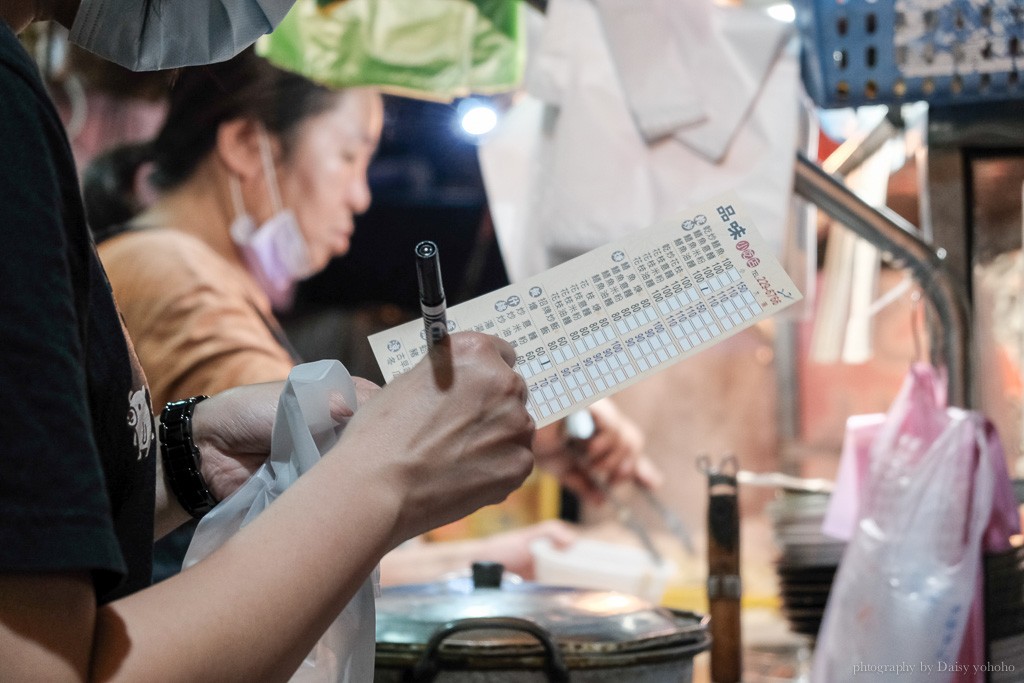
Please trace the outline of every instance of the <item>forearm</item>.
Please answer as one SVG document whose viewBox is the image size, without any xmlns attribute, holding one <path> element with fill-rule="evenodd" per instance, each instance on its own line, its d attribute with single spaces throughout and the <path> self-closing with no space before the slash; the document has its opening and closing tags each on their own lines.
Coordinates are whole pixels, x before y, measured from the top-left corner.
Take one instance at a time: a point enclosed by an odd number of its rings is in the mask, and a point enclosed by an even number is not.
<svg viewBox="0 0 1024 683">
<path fill-rule="evenodd" d="M 159 670 L 163 681 L 215 680 L 219 681 L 286 680 L 386 551 L 393 533 L 399 503 L 388 499 L 386 482 L 354 461 L 327 458 L 298 481 L 265 512 L 213 555 L 173 578 L 100 609 L 97 622 L 93 672 L 98 681 L 141 680 Z"/>
<path fill-rule="evenodd" d="M 0 656 L 5 680 L 44 680 L 48 683 L 96 681 L 105 682 L 155 680 L 167 683 L 201 681 L 286 681 L 392 543 L 400 504 L 386 493 L 395 489 L 385 475 L 329 457 L 301 478 L 267 510 L 211 556 L 179 575 L 98 609 L 92 582 L 87 573 L 0 573 Z"/>
<path fill-rule="evenodd" d="M 186 522 L 191 518 L 178 502 L 174 494 L 170 489 L 163 472 L 163 461 L 159 443 L 156 447 L 156 475 L 154 519 L 154 539 L 159 539 Z"/>
</svg>

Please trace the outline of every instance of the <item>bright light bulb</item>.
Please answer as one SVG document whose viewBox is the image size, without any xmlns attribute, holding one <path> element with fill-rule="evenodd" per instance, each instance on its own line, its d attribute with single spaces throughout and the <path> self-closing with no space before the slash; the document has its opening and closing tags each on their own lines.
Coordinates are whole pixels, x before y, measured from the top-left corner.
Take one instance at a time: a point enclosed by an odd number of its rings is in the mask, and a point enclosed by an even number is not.
<svg viewBox="0 0 1024 683">
<path fill-rule="evenodd" d="M 773 5 L 767 7 L 765 11 L 773 18 L 779 21 L 787 23 L 792 23 L 796 19 L 794 7 L 788 3 L 782 3 Z"/>
<path fill-rule="evenodd" d="M 491 107 L 479 104 L 476 104 L 465 111 L 462 116 L 461 121 L 461 125 L 464 131 L 470 135 L 479 136 L 483 135 L 493 130 L 497 124 L 498 119 L 496 111 Z"/>
</svg>

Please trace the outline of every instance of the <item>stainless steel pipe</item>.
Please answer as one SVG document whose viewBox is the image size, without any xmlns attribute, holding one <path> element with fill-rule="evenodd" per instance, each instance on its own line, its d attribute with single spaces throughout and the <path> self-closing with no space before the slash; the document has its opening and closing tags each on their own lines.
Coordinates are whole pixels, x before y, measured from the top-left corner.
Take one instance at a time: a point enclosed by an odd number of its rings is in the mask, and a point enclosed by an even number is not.
<svg viewBox="0 0 1024 683">
<path fill-rule="evenodd" d="M 966 289 L 944 264 L 944 251 L 938 251 L 918 237 L 916 228 L 900 216 L 886 208 L 875 208 L 863 201 L 840 181 L 827 173 L 803 154 L 798 154 L 794 183 L 794 191 L 861 237 L 882 249 L 894 264 L 907 268 L 919 285 L 934 314 L 928 317 L 930 344 L 933 363 L 945 367 L 948 375 L 948 399 L 950 405 L 969 407 L 970 367 L 969 351 L 970 329 Z"/>
</svg>

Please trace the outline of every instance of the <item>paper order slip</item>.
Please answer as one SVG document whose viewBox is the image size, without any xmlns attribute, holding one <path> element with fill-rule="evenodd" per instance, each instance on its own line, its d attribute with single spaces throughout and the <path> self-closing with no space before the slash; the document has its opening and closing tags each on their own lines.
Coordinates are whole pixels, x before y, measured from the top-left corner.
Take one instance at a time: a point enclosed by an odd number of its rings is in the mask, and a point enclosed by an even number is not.
<svg viewBox="0 0 1024 683">
<path fill-rule="evenodd" d="M 535 276 L 447 309 L 449 332 L 472 330 L 493 334 L 509 342 L 517 352 L 515 368 L 530 388 L 527 408 L 540 428 L 700 351 L 789 306 L 802 297 L 734 198 L 713 202 L 589 252 Z M 427 354 L 424 323 L 419 319 L 368 337 L 386 381 L 410 369 Z"/>
</svg>

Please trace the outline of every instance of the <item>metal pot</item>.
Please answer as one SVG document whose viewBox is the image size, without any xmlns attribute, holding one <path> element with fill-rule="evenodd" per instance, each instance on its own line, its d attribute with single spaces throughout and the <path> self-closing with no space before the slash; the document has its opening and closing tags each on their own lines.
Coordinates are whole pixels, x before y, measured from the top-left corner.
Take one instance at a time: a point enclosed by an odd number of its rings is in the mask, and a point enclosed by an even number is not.
<svg viewBox="0 0 1024 683">
<path fill-rule="evenodd" d="M 442 582 L 385 588 L 377 602 L 377 638 L 375 683 L 440 681 L 446 683 L 497 682 L 650 683 L 689 683 L 692 679 L 693 657 L 710 646 L 706 616 L 657 607 L 638 598 L 621 593 L 546 586 L 503 576 L 500 564 L 478 563 L 473 566 L 473 577 L 461 577 Z"/>
</svg>

